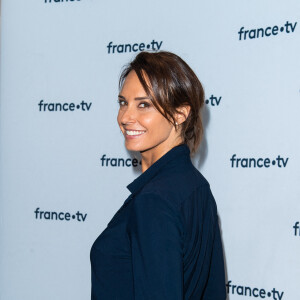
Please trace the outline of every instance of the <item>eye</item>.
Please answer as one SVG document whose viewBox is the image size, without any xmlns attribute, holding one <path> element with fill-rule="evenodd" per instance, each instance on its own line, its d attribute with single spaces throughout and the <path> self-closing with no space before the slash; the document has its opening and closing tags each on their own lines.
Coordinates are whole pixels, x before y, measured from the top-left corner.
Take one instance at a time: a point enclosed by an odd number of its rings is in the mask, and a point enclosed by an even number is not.
<svg viewBox="0 0 300 300">
<path fill-rule="evenodd" d="M 147 108 L 151 105 L 149 103 L 145 102 L 141 102 L 139 105 L 140 108 Z"/>
<path fill-rule="evenodd" d="M 118 102 L 120 106 L 122 106 L 126 105 L 126 101 L 122 99 L 118 99 L 117 102 Z"/>
</svg>

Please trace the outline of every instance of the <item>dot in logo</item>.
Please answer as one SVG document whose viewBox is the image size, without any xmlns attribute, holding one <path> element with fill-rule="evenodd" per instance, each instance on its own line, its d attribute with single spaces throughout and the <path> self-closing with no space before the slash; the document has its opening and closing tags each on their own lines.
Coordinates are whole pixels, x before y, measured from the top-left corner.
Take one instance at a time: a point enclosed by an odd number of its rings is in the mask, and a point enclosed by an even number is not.
<svg viewBox="0 0 300 300">
<path fill-rule="evenodd" d="M 275 165 L 276 163 L 275 159 L 274 161 L 273 159 L 272 164 Z"/>
<path fill-rule="evenodd" d="M 269 291 L 267 294 L 268 297 L 271 297 L 271 293 Z"/>
<path fill-rule="evenodd" d="M 205 102 L 207 105 L 209 102 L 208 98 Z"/>
<path fill-rule="evenodd" d="M 76 108 L 79 109 L 80 107 L 80 105 L 77 105 Z"/>
<path fill-rule="evenodd" d="M 75 219 L 75 215 L 72 215 L 72 219 Z"/>
<path fill-rule="evenodd" d="M 282 33 L 284 31 L 284 27 L 281 27 L 280 30 Z"/>
<path fill-rule="evenodd" d="M 148 50 L 150 48 L 150 44 L 148 44 L 147 47 Z"/>
</svg>

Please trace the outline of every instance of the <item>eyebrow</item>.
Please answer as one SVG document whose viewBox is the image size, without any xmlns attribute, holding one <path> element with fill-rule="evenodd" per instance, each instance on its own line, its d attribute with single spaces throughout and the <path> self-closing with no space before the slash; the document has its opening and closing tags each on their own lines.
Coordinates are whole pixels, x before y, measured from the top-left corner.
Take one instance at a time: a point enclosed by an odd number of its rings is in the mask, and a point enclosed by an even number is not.
<svg viewBox="0 0 300 300">
<path fill-rule="evenodd" d="M 143 97 L 135 97 L 134 100 L 146 100 L 144 99 L 152 100 L 147 96 Z M 126 98 L 124 96 L 120 95 L 118 95 L 118 97 L 123 99 L 126 100 Z"/>
</svg>

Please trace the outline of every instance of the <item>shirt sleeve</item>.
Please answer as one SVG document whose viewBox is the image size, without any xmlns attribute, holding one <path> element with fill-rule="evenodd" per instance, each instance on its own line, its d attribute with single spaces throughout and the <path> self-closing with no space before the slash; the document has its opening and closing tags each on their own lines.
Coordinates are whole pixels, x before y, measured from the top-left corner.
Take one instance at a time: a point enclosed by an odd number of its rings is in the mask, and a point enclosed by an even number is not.
<svg viewBox="0 0 300 300">
<path fill-rule="evenodd" d="M 208 189 L 208 194 L 211 199 L 213 206 L 214 223 L 213 232 L 213 240 L 212 247 L 211 258 L 208 277 L 207 284 L 204 291 L 203 300 L 226 300 L 225 278 L 224 261 L 223 254 L 223 250 L 218 219 L 216 203 L 210 189 Z"/>
<path fill-rule="evenodd" d="M 223 254 L 221 240 L 219 229 L 216 204 L 210 188 L 209 184 L 203 184 L 193 191 L 186 200 L 182 204 L 182 213 L 184 221 L 185 234 L 184 271 L 184 287 L 186 299 L 217 300 L 226 300 Z"/>
<path fill-rule="evenodd" d="M 179 213 L 175 206 L 159 195 L 154 193 L 146 193 L 135 197 L 132 211 L 128 225 L 128 232 L 131 245 L 134 288 L 135 300 L 149 299 L 154 300 L 158 299 L 175 300 L 183 300 L 183 261 L 182 257 L 183 253 L 182 227 Z"/>
</svg>

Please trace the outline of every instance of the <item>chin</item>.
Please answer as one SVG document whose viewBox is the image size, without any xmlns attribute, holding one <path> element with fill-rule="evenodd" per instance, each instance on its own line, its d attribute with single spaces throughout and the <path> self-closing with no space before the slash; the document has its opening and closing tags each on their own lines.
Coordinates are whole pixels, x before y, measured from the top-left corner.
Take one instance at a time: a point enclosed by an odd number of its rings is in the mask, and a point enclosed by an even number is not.
<svg viewBox="0 0 300 300">
<path fill-rule="evenodd" d="M 147 147 L 140 145 L 135 145 L 130 143 L 126 143 L 125 141 L 125 146 L 128 151 L 141 152 L 147 151 L 147 150 L 151 149 L 151 147 Z"/>
<path fill-rule="evenodd" d="M 131 151 L 138 152 L 142 151 L 143 147 L 137 146 L 139 145 L 134 145 L 130 143 L 126 143 L 125 141 L 125 146 L 128 151 Z"/>
</svg>

